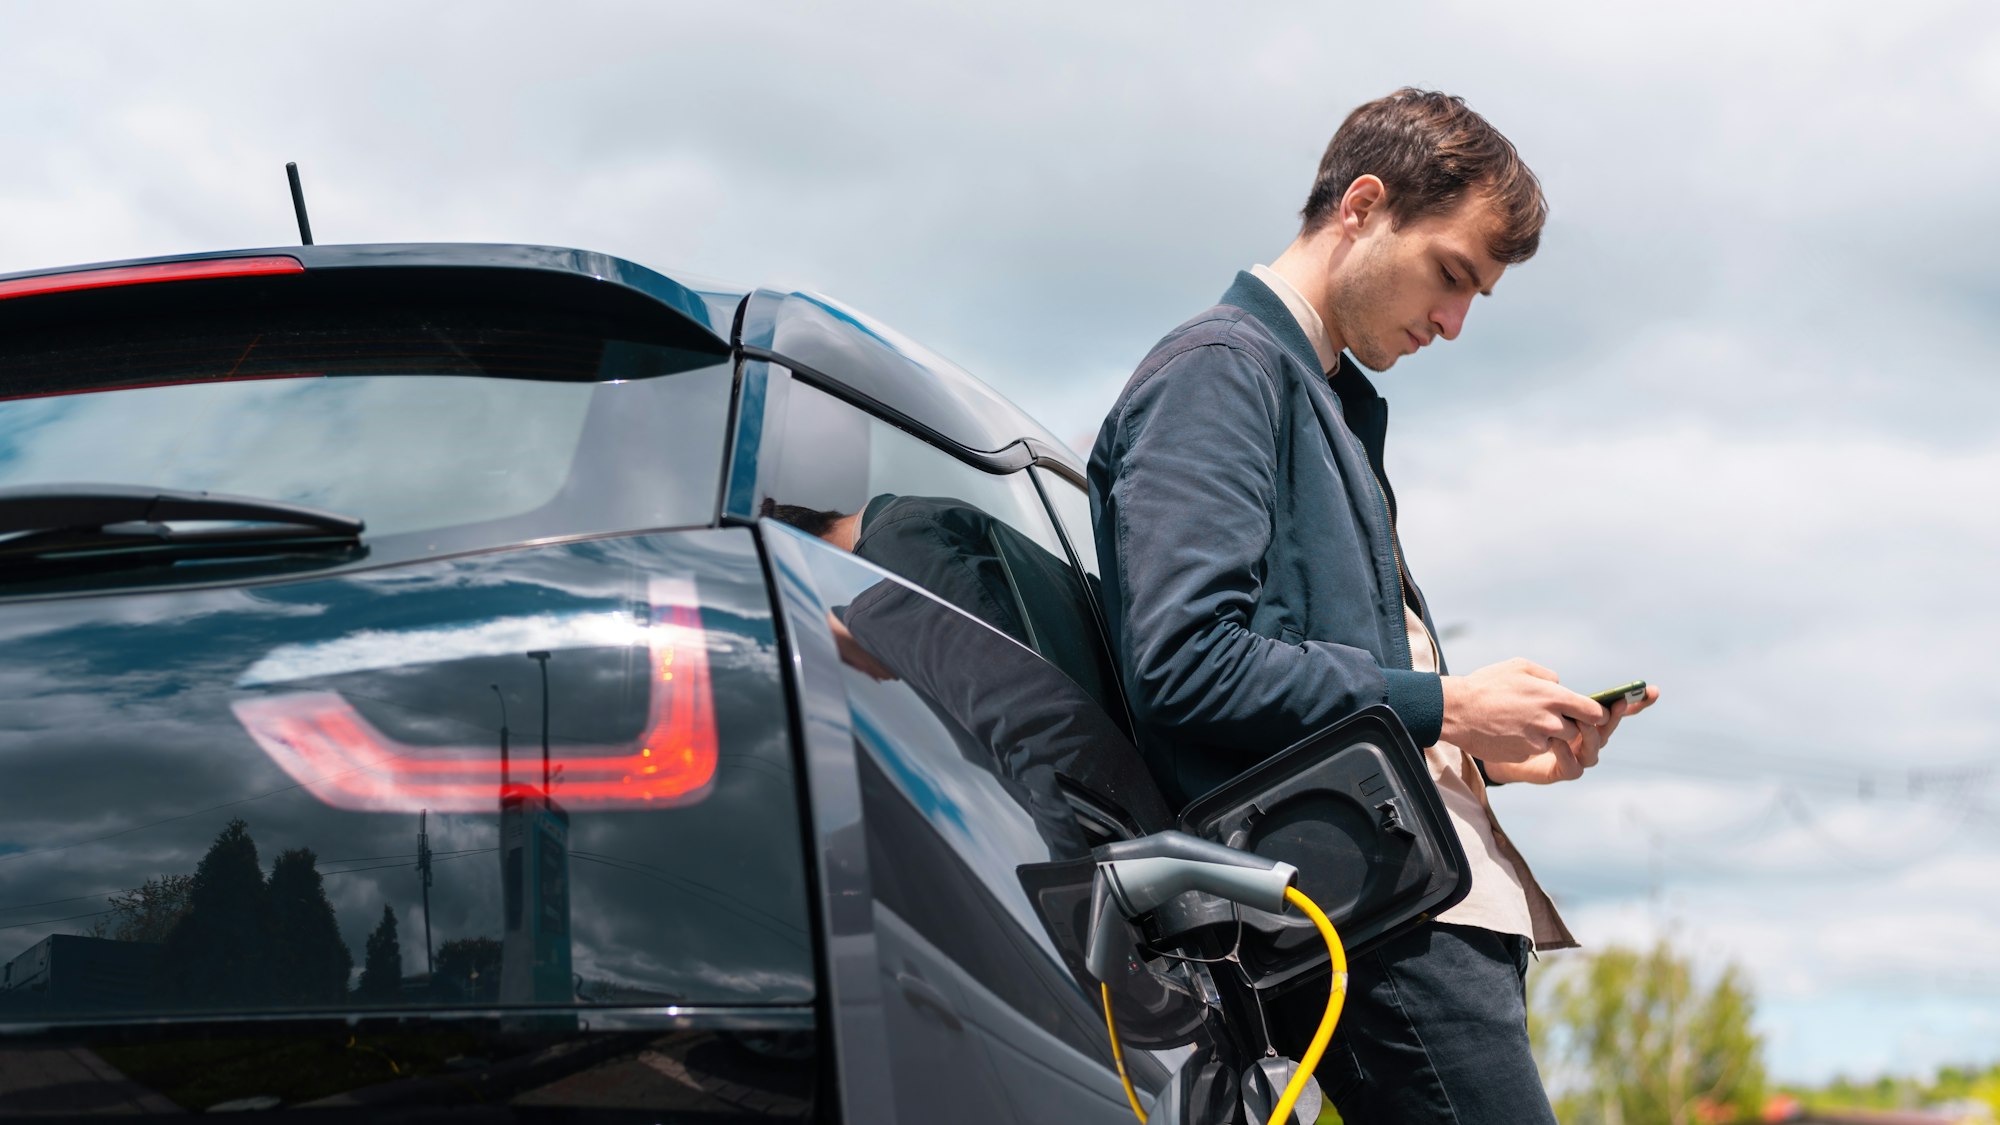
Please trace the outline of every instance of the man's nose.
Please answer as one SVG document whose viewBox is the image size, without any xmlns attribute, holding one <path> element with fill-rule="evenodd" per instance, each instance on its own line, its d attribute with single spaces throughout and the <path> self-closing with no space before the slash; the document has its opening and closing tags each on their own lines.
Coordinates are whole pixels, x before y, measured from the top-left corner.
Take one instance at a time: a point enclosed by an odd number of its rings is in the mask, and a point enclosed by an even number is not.
<svg viewBox="0 0 2000 1125">
<path fill-rule="evenodd" d="M 1448 341 L 1456 339 L 1462 329 L 1464 321 L 1468 313 L 1471 299 L 1469 295 L 1462 297 L 1453 297 L 1434 311 L 1431 319 L 1435 334 L 1442 337 Z"/>
</svg>

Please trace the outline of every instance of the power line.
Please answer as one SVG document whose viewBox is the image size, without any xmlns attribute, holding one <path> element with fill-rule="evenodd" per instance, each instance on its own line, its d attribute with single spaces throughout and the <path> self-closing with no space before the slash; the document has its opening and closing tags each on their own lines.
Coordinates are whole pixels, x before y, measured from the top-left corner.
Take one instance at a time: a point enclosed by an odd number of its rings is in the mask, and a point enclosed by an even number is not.
<svg viewBox="0 0 2000 1125">
<path fill-rule="evenodd" d="M 680 887 L 747 921 L 785 930 L 804 936 L 805 928 L 750 904 L 735 901 L 721 891 L 694 880 L 672 875 L 652 865 L 591 852 L 571 850 L 571 857 Z M 758 918 L 745 914 L 746 910 L 762 916 Z"/>
<path fill-rule="evenodd" d="M 109 890 L 65 898 L 29 903 L 19 903 L 0 906 L 0 911 L 6 911 L 66 903 L 104 897 L 111 895 L 124 893 L 134 888 L 118 888 Z"/>
<path fill-rule="evenodd" d="M 0 864 L 28 856 L 52 853 L 101 842 L 218 810 L 248 803 L 268 797 L 297 790 L 350 773 L 377 766 L 407 754 L 389 754 L 372 762 L 327 774 L 306 782 L 300 782 L 243 798 L 214 805 L 124 829 L 104 835 L 63 844 L 0 855 Z"/>
<path fill-rule="evenodd" d="M 43 906 L 82 901 L 130 892 L 139 888 L 121 887 L 58 899 L 0 905 L 0 912 L 33 908 Z M 433 853 L 439 862 L 479 854 L 486 854 L 497 851 L 498 847 L 489 847 Z M 330 871 L 320 869 L 319 874 L 323 876 L 339 875 L 414 865 L 414 859 L 406 862 L 384 864 L 377 867 L 364 867 Z M 348 862 L 362 862 L 358 860 L 326 860 L 318 862 L 330 864 Z M 367 857 L 378 859 L 391 859 L 400 857 Z"/>
<path fill-rule="evenodd" d="M 107 909 L 100 911 L 58 918 L 12 924 L 0 926 L 0 930 L 7 930 L 59 923 L 115 913 L 115 909 Z"/>
<path fill-rule="evenodd" d="M 407 861 L 333 871 L 320 872 L 324 876 L 341 875 L 386 869 L 417 866 L 419 861 L 413 859 Z M 452 859 L 465 858 L 472 855 L 492 853 L 499 850 L 498 846 L 478 849 L 472 849 L 451 853 L 431 853 L 435 862 L 444 862 Z"/>
</svg>

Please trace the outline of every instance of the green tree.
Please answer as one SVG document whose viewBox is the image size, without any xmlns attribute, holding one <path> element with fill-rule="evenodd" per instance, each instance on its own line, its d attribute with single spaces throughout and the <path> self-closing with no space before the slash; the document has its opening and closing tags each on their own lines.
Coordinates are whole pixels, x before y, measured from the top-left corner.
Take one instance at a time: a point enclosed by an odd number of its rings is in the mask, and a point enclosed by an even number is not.
<svg viewBox="0 0 2000 1125">
<path fill-rule="evenodd" d="M 147 879 L 142 886 L 108 897 L 111 913 L 98 919 L 90 931 L 90 936 L 121 941 L 162 943 L 190 908 L 194 875 L 176 874 Z"/>
<path fill-rule="evenodd" d="M 337 1004 L 345 998 L 353 957 L 341 937 L 333 908 L 326 895 L 313 850 L 303 847 L 282 852 L 276 859 L 268 882 L 270 941 L 274 967 L 272 999 L 285 1004 Z"/>
<path fill-rule="evenodd" d="M 1738 969 L 1729 965 L 1705 987 L 1689 963 L 1663 941 L 1647 952 L 1617 947 L 1575 958 L 1536 975 L 1532 1031 L 1545 1073 L 1559 1089 L 1555 1110 L 1565 1125 L 1692 1125 L 1699 1121 L 1758 1121 L 1766 1090 L 1761 1038 L 1750 1029 L 1755 1003 Z"/>
<path fill-rule="evenodd" d="M 367 939 L 363 971 L 356 994 L 363 998 L 387 1002 L 395 1002 L 401 995 L 402 962 L 396 917 L 391 907 L 385 904 L 380 922 Z"/>
<path fill-rule="evenodd" d="M 1822 1110 L 1856 1109 L 1917 1110 L 1944 1105 L 1957 1107 L 1984 1106 L 1989 1116 L 2000 1117 L 2000 1062 L 1984 1066 L 1945 1066 L 1938 1069 L 1934 1080 L 1928 1083 L 1917 1077 L 1884 1075 L 1872 1080 L 1858 1081 L 1842 1074 L 1820 1088 L 1792 1087 L 1786 1089 L 1808 1108 Z"/>
<path fill-rule="evenodd" d="M 270 976 L 268 902 L 256 847 L 243 819 L 234 819 L 221 831 L 197 867 L 189 889 L 188 908 L 168 933 L 161 956 L 160 985 L 170 1000 L 186 1005 L 224 1008 L 252 1006 L 266 999 Z"/>
</svg>

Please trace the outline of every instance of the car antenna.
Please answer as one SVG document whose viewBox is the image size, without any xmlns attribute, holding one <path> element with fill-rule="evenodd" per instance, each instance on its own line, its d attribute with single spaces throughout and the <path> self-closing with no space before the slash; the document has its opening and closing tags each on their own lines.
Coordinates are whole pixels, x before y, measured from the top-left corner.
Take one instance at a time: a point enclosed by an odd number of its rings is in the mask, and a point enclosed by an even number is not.
<svg viewBox="0 0 2000 1125">
<path fill-rule="evenodd" d="M 287 162 L 286 169 L 290 186 L 291 196 L 295 211 L 302 245 L 314 245 L 309 223 L 297 164 L 293 162 Z"/>
</svg>

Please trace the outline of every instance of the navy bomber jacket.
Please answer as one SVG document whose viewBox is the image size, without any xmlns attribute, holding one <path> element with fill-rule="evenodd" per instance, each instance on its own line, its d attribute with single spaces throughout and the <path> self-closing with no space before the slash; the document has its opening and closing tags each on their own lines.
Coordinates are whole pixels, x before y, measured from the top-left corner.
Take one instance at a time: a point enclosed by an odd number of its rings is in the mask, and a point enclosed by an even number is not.
<svg viewBox="0 0 2000 1125">
<path fill-rule="evenodd" d="M 1349 358 L 1329 380 L 1297 321 L 1269 288 L 1245 271 L 1214 307 L 1167 334 L 1139 365 L 1103 425 L 1089 460 L 1090 498 L 1112 644 L 1139 729 L 1139 744 L 1175 807 L 1364 706 L 1387 702 L 1422 747 L 1437 741 L 1444 711 L 1439 675 L 1412 671 L 1402 585 L 1435 637 L 1427 606 L 1404 567 L 1395 538 L 1392 495 L 1382 465 L 1387 406 Z"/>
</svg>

